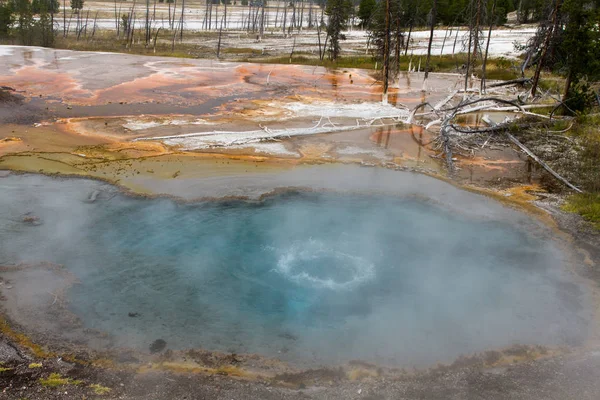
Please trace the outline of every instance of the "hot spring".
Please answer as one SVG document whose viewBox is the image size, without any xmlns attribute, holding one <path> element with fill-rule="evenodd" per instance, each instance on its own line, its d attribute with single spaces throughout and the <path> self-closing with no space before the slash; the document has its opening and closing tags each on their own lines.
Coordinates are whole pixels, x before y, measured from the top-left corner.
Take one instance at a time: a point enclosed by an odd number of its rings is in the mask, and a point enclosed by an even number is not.
<svg viewBox="0 0 600 400">
<path fill-rule="evenodd" d="M 585 339 L 590 315 L 587 293 L 570 270 L 568 256 L 552 238 L 552 232 L 527 216 L 479 195 L 467 193 L 427 177 L 397 172 L 380 172 L 405 183 L 388 192 L 372 190 L 375 179 L 349 175 L 343 179 L 352 191 L 283 191 L 258 201 L 231 200 L 180 202 L 164 198 L 149 199 L 126 196 L 107 184 L 79 179 L 60 179 L 31 175 L 10 176 L 0 180 L 0 265 L 46 261 L 63 265 L 79 281 L 66 292 L 69 307 L 85 327 L 108 333 L 116 347 L 127 347 L 147 351 L 151 342 L 162 338 L 170 349 L 200 348 L 240 353 L 256 353 L 293 362 L 331 364 L 357 359 L 395 365 L 420 365 L 451 361 L 460 355 L 518 344 L 565 345 L 579 344 Z M 329 186 L 325 177 L 312 171 L 297 181 L 320 190 Z M 434 188 L 435 197 L 423 192 L 425 187 Z"/>
</svg>

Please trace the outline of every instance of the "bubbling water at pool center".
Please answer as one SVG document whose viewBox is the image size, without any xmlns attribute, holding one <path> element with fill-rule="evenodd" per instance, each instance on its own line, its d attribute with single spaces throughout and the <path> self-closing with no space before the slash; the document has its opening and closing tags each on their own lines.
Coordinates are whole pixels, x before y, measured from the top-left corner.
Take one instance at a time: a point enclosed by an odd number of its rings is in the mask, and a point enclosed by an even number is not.
<svg viewBox="0 0 600 400">
<path fill-rule="evenodd" d="M 466 205 L 482 215 L 455 212 L 439 202 L 408 192 L 400 195 L 354 191 L 292 191 L 270 196 L 260 201 L 202 201 L 182 203 L 167 199 L 147 199 L 127 196 L 104 184 L 83 180 L 61 180 L 36 176 L 11 176 L 0 181 L 0 264 L 46 260 L 63 265 L 80 281 L 66 292 L 70 309 L 85 327 L 109 333 L 113 346 L 147 350 L 148 345 L 160 337 L 170 349 L 198 348 L 239 353 L 254 353 L 298 363 L 336 364 L 358 359 L 383 364 L 405 366 L 449 362 L 461 355 L 519 344 L 560 346 L 581 343 L 586 337 L 590 315 L 587 290 L 577 283 L 568 266 L 568 256 L 551 237 L 551 232 L 526 216 L 480 196 L 464 192 Z M 32 211 L 44 224 L 33 226 L 13 218 Z M 412 176 L 414 181 L 455 191 L 444 183 Z"/>
</svg>

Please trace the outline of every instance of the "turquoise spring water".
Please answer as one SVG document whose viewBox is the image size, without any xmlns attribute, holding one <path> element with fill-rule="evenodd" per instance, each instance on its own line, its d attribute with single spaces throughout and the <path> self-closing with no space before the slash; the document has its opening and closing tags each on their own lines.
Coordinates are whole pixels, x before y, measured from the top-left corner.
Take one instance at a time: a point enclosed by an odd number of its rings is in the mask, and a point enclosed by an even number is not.
<svg viewBox="0 0 600 400">
<path fill-rule="evenodd" d="M 23 178 L 13 177 L 0 180 L 0 263 L 45 260 L 63 264 L 81 280 L 68 293 L 71 308 L 86 326 L 112 334 L 115 345 L 147 350 L 150 343 L 160 337 L 172 349 L 199 347 L 214 350 L 257 353 L 293 361 L 331 364 L 356 359 L 399 365 L 419 365 L 450 360 L 463 354 L 516 344 L 571 344 L 582 339 L 586 324 L 577 313 L 581 310 L 581 293 L 564 271 L 564 255 L 547 236 L 504 221 L 458 215 L 423 199 L 349 194 L 295 192 L 271 197 L 261 202 L 226 201 L 183 204 L 167 199 L 143 199 L 104 193 L 93 202 L 83 201 L 98 184 L 87 181 L 61 181 L 45 178 L 37 186 Z M 43 223 L 38 226 L 23 224 L 20 216 L 32 211 Z"/>
</svg>

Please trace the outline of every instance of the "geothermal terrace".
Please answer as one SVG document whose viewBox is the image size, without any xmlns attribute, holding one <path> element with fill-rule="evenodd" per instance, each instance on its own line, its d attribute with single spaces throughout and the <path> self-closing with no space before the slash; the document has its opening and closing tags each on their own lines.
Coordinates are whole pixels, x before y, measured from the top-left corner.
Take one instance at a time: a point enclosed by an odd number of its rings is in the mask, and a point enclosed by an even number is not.
<svg viewBox="0 0 600 400">
<path fill-rule="evenodd" d="M 209 61 L 7 46 L 0 46 L 0 84 L 15 89 L 0 110 L 0 252 L 2 309 L 11 332 L 21 332 L 45 354 L 74 354 L 95 366 L 108 364 L 129 377 L 124 383 L 165 378 L 183 386 L 182 377 L 234 376 L 223 384 L 229 396 L 248 383 L 250 398 L 267 398 L 267 381 L 275 384 L 279 398 L 295 398 L 300 388 L 317 398 L 362 398 L 363 391 L 386 398 L 406 382 L 446 380 L 445 368 L 468 375 L 475 364 L 482 379 L 512 379 L 512 373 L 542 381 L 548 368 L 571 374 L 573 364 L 592 372 L 597 364 L 597 288 L 588 270 L 598 255 L 581 251 L 568 228 L 551 221 L 549 213 L 534 206 L 538 175 L 524 155 L 509 147 L 491 143 L 469 157 L 457 156 L 454 181 L 448 182 L 432 132 L 414 119 L 413 107 L 423 102 L 439 103 L 459 88 L 465 78 L 454 74 L 433 74 L 424 88 L 422 74 L 405 72 L 392 87 L 388 104 L 382 104 L 380 82 L 365 70 Z M 508 111 L 486 112 L 486 118 L 499 122 L 515 116 Z M 476 127 L 484 115 L 475 111 L 464 117 L 463 124 Z M 595 389 L 592 377 L 576 388 L 588 393 Z"/>
</svg>

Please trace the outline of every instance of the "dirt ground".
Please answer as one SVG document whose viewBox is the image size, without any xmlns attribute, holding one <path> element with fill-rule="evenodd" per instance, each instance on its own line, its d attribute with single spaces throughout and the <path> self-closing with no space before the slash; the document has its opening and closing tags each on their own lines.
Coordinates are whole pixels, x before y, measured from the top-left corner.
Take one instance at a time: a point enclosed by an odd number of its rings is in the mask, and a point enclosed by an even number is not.
<svg viewBox="0 0 600 400">
<path fill-rule="evenodd" d="M 368 400 L 407 399 L 519 399 L 536 400 L 597 399 L 600 392 L 600 352 L 596 351 L 564 355 L 487 368 L 479 363 L 471 366 L 458 366 L 423 372 L 402 374 L 392 377 L 381 376 L 372 368 L 361 368 L 350 374 L 337 370 L 312 370 L 269 378 L 248 379 L 243 377 L 228 376 L 227 369 L 208 374 L 182 370 L 175 372 L 158 368 L 154 369 L 91 366 L 83 362 L 74 362 L 55 357 L 36 360 L 4 338 L 0 338 L 0 354 L 3 361 L 0 379 L 2 398 L 9 399 L 141 399 L 362 399 Z M 46 381 L 53 374 L 60 379 L 69 379 L 51 387 Z"/>
</svg>

